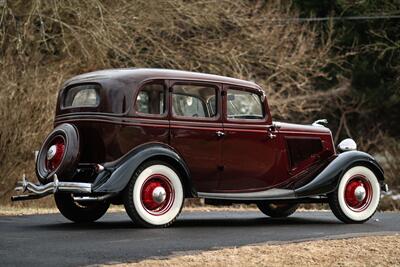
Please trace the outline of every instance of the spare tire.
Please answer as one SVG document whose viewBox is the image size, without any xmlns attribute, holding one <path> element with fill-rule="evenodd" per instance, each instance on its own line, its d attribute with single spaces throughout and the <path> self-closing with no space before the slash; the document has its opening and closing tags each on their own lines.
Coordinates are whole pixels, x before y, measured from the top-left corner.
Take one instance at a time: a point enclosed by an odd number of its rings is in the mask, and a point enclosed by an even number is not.
<svg viewBox="0 0 400 267">
<path fill-rule="evenodd" d="M 36 174 L 39 181 L 43 184 L 53 181 L 53 175 L 57 174 L 59 180 L 64 181 L 70 180 L 74 174 L 75 168 L 79 160 L 79 136 L 78 131 L 75 126 L 66 123 L 58 126 L 47 136 L 38 154 L 36 164 Z"/>
</svg>

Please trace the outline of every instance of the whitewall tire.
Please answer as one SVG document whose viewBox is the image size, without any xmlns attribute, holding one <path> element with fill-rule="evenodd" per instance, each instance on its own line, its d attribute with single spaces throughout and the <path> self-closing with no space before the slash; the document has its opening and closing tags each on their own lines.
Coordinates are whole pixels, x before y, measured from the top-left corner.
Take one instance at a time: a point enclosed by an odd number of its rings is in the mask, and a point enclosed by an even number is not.
<svg viewBox="0 0 400 267">
<path fill-rule="evenodd" d="M 333 212 L 337 218 L 346 223 L 363 223 L 373 216 L 378 206 L 380 198 L 380 184 L 375 174 L 368 168 L 364 166 L 354 166 L 345 172 L 341 178 L 337 189 L 329 195 L 329 204 Z"/>
<path fill-rule="evenodd" d="M 182 209 L 184 198 L 184 193 L 183 186 L 177 171 L 171 166 L 165 163 L 158 161 L 150 161 L 138 168 L 124 192 L 124 205 L 127 212 L 133 221 L 145 227 L 166 227 L 174 222 Z"/>
</svg>

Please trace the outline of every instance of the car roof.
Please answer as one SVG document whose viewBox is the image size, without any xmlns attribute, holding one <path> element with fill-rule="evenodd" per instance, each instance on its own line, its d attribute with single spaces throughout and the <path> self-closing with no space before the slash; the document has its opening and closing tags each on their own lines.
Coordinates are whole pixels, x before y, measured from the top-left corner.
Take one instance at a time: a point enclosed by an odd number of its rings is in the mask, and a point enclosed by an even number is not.
<svg viewBox="0 0 400 267">
<path fill-rule="evenodd" d="M 175 79 L 196 80 L 231 84 L 241 86 L 262 89 L 256 83 L 239 79 L 222 76 L 211 74 L 200 73 L 187 71 L 166 69 L 142 68 L 123 68 L 121 69 L 108 69 L 91 72 L 75 76 L 65 82 L 64 87 L 68 86 L 72 84 L 88 82 L 98 82 L 106 80 L 112 80 L 114 79 L 126 82 L 133 82 L 140 83 L 147 80 L 154 79 Z"/>
</svg>

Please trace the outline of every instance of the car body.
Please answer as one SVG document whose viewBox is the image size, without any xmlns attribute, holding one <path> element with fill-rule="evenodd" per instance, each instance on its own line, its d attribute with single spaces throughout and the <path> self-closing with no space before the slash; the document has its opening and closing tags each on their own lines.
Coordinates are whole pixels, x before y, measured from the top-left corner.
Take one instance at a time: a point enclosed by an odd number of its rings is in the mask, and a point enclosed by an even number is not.
<svg viewBox="0 0 400 267">
<path fill-rule="evenodd" d="M 54 125 L 54 129 L 45 140 L 36 160 L 36 171 L 40 184 L 33 184 L 23 179 L 18 189 L 29 193 L 24 195 L 15 196 L 12 200 L 22 200 L 42 197 L 54 192 L 57 205 L 63 215 L 75 222 L 96 220 L 104 214 L 110 203 L 123 204 L 131 218 L 144 226 L 166 226 L 172 223 L 180 212 L 185 198 L 202 197 L 210 204 L 256 203 L 265 214 L 275 217 L 287 216 L 294 212 L 299 203 L 329 203 L 336 216 L 344 222 L 362 222 L 370 218 L 376 210 L 381 189 L 387 189 L 382 169 L 372 156 L 356 150 L 355 142 L 349 138 L 341 143 L 336 151 L 331 131 L 319 121 L 311 125 L 303 125 L 273 121 L 265 93 L 261 87 L 252 82 L 215 75 L 173 70 L 153 69 L 113 69 L 93 72 L 74 77 L 64 83 L 58 95 Z"/>
</svg>

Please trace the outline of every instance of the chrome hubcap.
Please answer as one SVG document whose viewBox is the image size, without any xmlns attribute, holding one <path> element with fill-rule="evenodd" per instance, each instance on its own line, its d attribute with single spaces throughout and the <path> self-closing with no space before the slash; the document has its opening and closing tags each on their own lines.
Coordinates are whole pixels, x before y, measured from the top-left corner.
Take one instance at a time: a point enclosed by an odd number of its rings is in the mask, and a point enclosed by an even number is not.
<svg viewBox="0 0 400 267">
<path fill-rule="evenodd" d="M 49 160 L 53 159 L 56 154 L 57 150 L 57 146 L 56 145 L 52 145 L 47 152 L 47 160 Z"/>
<path fill-rule="evenodd" d="M 152 195 L 153 201 L 157 203 L 161 203 L 165 201 L 166 197 L 166 191 L 163 187 L 159 186 L 153 190 Z"/>
<path fill-rule="evenodd" d="M 359 186 L 355 189 L 354 193 L 355 197 L 358 201 L 361 201 L 365 199 L 366 195 L 366 191 L 364 187 L 363 186 Z"/>
</svg>

